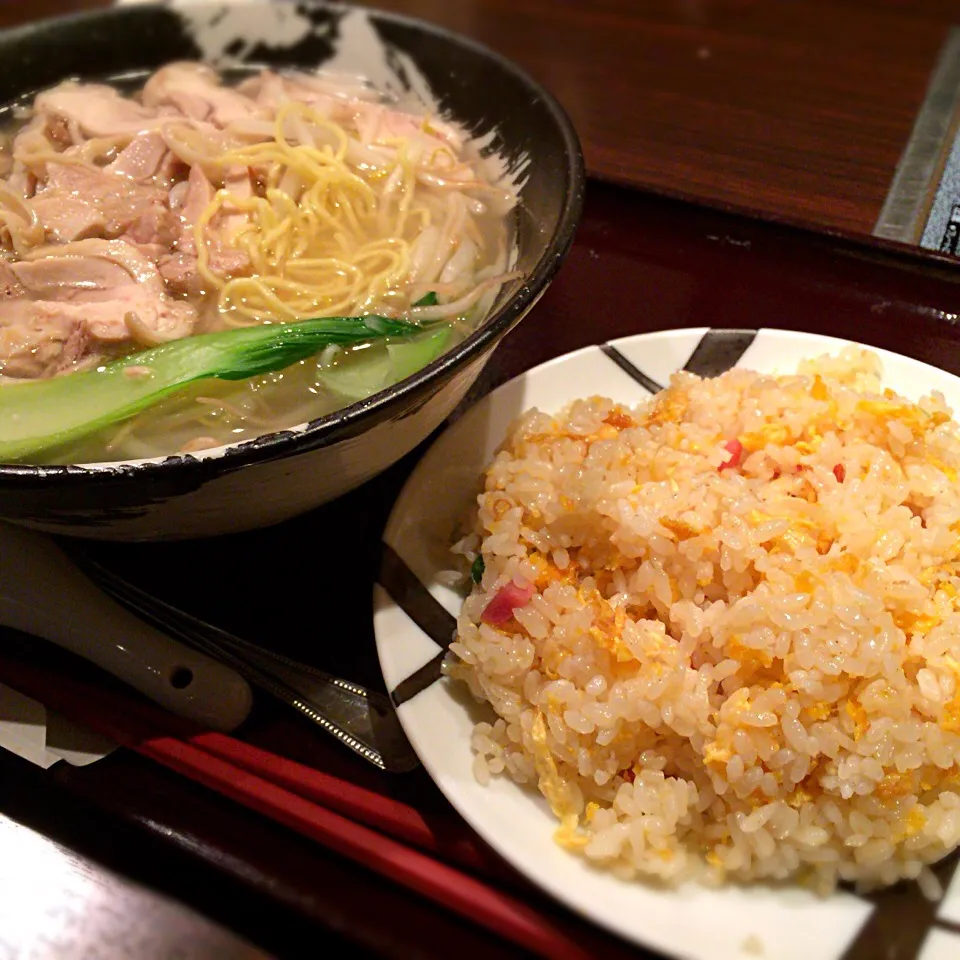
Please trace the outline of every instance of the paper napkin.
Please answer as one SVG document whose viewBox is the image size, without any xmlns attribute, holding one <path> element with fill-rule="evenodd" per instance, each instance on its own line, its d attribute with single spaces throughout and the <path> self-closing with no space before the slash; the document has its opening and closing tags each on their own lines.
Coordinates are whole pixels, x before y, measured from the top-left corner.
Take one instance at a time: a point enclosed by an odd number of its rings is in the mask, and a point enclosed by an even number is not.
<svg viewBox="0 0 960 960">
<path fill-rule="evenodd" d="M 47 769 L 62 759 L 75 766 L 84 766 L 104 757 L 116 748 L 115 744 L 103 737 L 50 711 L 41 703 L 23 695 L 10 687 L 0 684 L 0 747 Z"/>
</svg>

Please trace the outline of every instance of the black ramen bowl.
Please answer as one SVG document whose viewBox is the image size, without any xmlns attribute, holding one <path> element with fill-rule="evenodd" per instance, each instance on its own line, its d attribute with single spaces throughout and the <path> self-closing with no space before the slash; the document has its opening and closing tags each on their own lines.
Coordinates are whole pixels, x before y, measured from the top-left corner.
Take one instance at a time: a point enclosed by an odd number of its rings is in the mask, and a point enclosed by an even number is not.
<svg viewBox="0 0 960 960">
<path fill-rule="evenodd" d="M 332 63 L 340 70 L 370 76 L 388 69 L 401 85 L 425 78 L 442 111 L 478 135 L 489 134 L 489 145 L 514 169 L 526 164 L 516 229 L 520 278 L 505 284 L 489 316 L 467 339 L 410 377 L 362 401 L 295 428 L 195 454 L 122 462 L 56 466 L 0 465 L 0 518 L 53 532 L 103 539 L 146 540 L 208 536 L 273 524 L 329 501 L 385 469 L 429 435 L 458 404 L 503 336 L 528 313 L 553 278 L 572 242 L 581 210 L 584 179 L 579 141 L 567 116 L 551 95 L 506 59 L 466 39 L 422 22 L 361 7 L 264 1 L 234 5 L 202 2 L 172 7 L 136 4 L 38 23 L 0 34 L 0 103 L 7 103 L 69 78 L 97 79 L 149 72 L 173 60 L 196 59 L 224 68 L 254 65 L 316 69 Z"/>
</svg>

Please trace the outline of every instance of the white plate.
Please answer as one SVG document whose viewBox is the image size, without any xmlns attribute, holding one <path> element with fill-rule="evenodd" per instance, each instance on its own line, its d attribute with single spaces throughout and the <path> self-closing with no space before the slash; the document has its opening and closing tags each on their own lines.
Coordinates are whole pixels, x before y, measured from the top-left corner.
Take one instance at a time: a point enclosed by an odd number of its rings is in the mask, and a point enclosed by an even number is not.
<svg viewBox="0 0 960 960">
<path fill-rule="evenodd" d="M 730 887 L 715 891 L 689 885 L 677 891 L 658 890 L 641 882 L 623 882 L 593 868 L 552 842 L 556 822 L 540 795 L 499 777 L 484 788 L 474 779 L 469 741 L 473 723 L 489 717 L 459 685 L 438 677 L 443 644 L 450 641 L 462 596 L 443 585 L 440 572 L 452 566 L 449 546 L 478 489 L 479 477 L 515 417 L 534 405 L 552 413 L 575 398 L 598 393 L 626 403 L 640 402 L 654 389 L 682 367 L 710 376 L 735 365 L 772 373 L 792 372 L 800 359 L 839 351 L 848 341 L 780 330 L 724 331 L 701 328 L 639 335 L 580 350 L 546 363 L 505 384 L 478 403 L 440 437 L 417 466 L 399 496 L 384 534 L 384 563 L 375 595 L 374 625 L 381 668 L 408 737 L 436 785 L 473 828 L 514 867 L 572 909 L 625 938 L 675 957 L 729 960 L 760 956 L 777 960 L 866 960 L 880 955 L 923 960 L 960 956 L 960 874 L 938 909 L 928 906 L 915 886 L 902 887 L 889 897 L 862 898 L 844 890 L 825 900 L 798 888 Z M 941 370 L 886 351 L 878 351 L 884 366 L 884 382 L 913 400 L 932 390 L 940 390 L 954 409 L 960 409 L 960 381 Z M 879 922 L 893 910 L 902 915 L 892 924 Z M 938 872 L 948 880 L 954 864 L 947 864 Z"/>
</svg>

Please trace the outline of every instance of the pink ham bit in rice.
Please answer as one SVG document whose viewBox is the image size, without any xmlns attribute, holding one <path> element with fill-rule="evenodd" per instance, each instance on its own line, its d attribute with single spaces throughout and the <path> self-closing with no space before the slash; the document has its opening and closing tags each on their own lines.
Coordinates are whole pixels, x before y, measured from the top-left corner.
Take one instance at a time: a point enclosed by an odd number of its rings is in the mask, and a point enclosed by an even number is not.
<svg viewBox="0 0 960 960">
<path fill-rule="evenodd" d="M 484 609 L 481 615 L 481 620 L 491 625 L 499 625 L 505 623 L 511 619 L 514 610 L 526 606 L 530 601 L 535 591 L 533 585 L 522 585 L 512 581 L 500 589 Z"/>
<path fill-rule="evenodd" d="M 724 446 L 730 456 L 718 465 L 718 471 L 722 471 L 727 468 L 736 468 L 740 466 L 742 460 L 743 448 L 741 441 L 735 439 L 726 443 Z"/>
</svg>

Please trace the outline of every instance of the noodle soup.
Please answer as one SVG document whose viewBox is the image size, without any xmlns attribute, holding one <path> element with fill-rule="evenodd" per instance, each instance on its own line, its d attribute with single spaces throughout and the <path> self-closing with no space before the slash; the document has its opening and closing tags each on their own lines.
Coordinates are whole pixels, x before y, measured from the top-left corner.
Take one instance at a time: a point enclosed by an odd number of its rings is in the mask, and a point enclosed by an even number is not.
<svg viewBox="0 0 960 960">
<path fill-rule="evenodd" d="M 37 95 L 21 114 L 4 147 L 0 192 L 0 392 L 21 384 L 106 368 L 120 359 L 176 341 L 220 332 L 318 318 L 370 315 L 411 321 L 424 331 L 341 346 L 334 343 L 281 369 L 237 380 L 205 378 L 178 389 L 144 411 L 30 456 L 31 461 L 62 463 L 128 459 L 202 450 L 302 423 L 364 398 L 417 370 L 463 338 L 488 313 L 510 272 L 517 191 L 460 127 L 414 104 L 400 103 L 355 77 L 262 70 L 231 85 L 201 63 L 174 63 L 160 69 L 130 95 L 111 85 L 67 82 Z M 151 367 L 131 362 L 123 370 L 131 381 L 151 375 Z"/>
</svg>

